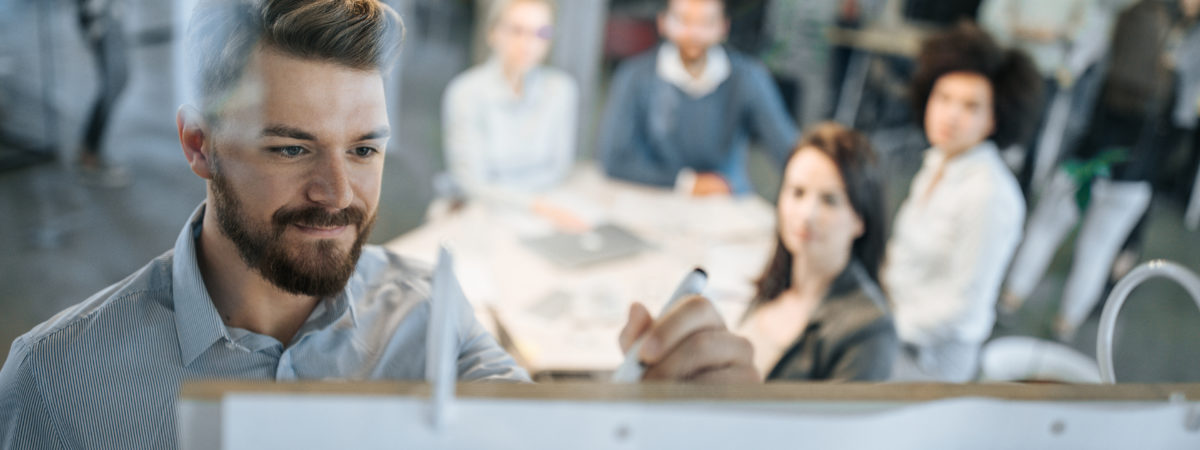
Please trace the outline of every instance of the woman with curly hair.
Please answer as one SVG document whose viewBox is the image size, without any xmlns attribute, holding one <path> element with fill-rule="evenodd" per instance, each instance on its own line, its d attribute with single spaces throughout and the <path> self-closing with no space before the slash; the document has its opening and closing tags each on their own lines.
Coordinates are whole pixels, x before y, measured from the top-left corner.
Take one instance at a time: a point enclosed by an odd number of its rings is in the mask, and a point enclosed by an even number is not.
<svg viewBox="0 0 1200 450">
<path fill-rule="evenodd" d="M 993 329 L 999 287 L 1022 234 L 1026 206 L 1016 179 L 1000 157 L 999 149 L 1025 141 L 1039 117 L 1041 79 L 1031 59 L 1022 52 L 1001 48 L 989 35 L 972 24 L 964 23 L 926 40 L 920 51 L 911 97 L 931 146 L 894 221 L 895 231 L 888 245 L 882 281 L 893 303 L 897 331 L 904 347 L 894 375 L 901 379 L 930 379 L 952 382 L 970 381 L 977 370 L 979 349 Z"/>
</svg>

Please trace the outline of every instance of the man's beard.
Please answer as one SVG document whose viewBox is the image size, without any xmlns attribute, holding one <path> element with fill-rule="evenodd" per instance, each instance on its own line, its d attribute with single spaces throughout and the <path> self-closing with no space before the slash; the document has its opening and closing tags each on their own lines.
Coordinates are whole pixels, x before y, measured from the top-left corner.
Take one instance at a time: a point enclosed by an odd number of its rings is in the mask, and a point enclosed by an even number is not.
<svg viewBox="0 0 1200 450">
<path fill-rule="evenodd" d="M 281 209 L 272 214 L 270 227 L 263 227 L 251 223 L 233 189 L 217 168 L 215 162 L 212 179 L 213 203 L 210 207 L 215 214 L 222 232 L 234 243 L 243 262 L 277 287 L 290 293 L 321 298 L 330 297 L 342 291 L 353 274 L 363 246 L 374 224 L 376 215 L 367 216 L 361 209 L 352 206 L 331 214 L 321 207 Z M 338 249 L 337 242 L 331 239 L 298 245 L 290 255 L 282 236 L 290 225 L 321 227 L 354 226 L 357 236 L 348 253 Z"/>
</svg>

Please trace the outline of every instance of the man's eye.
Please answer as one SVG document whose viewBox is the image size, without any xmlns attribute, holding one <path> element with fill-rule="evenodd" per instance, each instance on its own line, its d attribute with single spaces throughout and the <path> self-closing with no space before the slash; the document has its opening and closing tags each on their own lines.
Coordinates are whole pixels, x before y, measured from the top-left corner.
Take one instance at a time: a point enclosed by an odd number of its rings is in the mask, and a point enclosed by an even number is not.
<svg viewBox="0 0 1200 450">
<path fill-rule="evenodd" d="M 282 147 L 276 147 L 271 150 L 275 151 L 275 152 L 287 157 L 295 157 L 299 156 L 305 152 L 304 148 L 299 146 L 284 146 Z"/>
<path fill-rule="evenodd" d="M 355 149 L 355 154 L 360 157 L 367 157 L 371 156 L 376 153 L 378 153 L 376 149 L 369 147 L 359 147 Z"/>
</svg>

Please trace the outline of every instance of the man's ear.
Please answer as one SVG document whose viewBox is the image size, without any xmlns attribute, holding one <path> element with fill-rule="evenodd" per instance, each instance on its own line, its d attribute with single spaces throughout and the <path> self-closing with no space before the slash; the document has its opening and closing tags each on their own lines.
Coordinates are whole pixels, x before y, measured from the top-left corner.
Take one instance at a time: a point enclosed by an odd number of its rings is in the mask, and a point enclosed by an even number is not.
<svg viewBox="0 0 1200 450">
<path fill-rule="evenodd" d="M 211 148 L 209 140 L 211 139 L 210 129 L 199 110 L 189 105 L 182 105 L 177 112 L 177 126 L 181 147 L 191 169 L 195 174 L 207 180 L 212 178 L 212 170 L 209 152 Z"/>
</svg>

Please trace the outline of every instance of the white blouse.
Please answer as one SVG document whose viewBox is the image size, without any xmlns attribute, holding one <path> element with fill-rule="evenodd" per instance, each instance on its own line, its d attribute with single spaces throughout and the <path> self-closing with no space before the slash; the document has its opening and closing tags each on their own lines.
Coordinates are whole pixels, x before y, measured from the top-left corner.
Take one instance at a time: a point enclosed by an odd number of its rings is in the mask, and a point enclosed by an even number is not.
<svg viewBox="0 0 1200 450">
<path fill-rule="evenodd" d="M 1016 180 L 990 140 L 948 161 L 942 152 L 935 148 L 929 150 L 897 215 L 882 275 L 888 293 L 893 302 L 895 323 L 900 340 L 920 347 L 951 343 L 980 344 L 989 336 L 994 323 L 994 308 L 1002 281 L 1021 237 L 1026 207 Z M 929 191 L 936 174 L 945 165 L 941 180 Z"/>
</svg>

